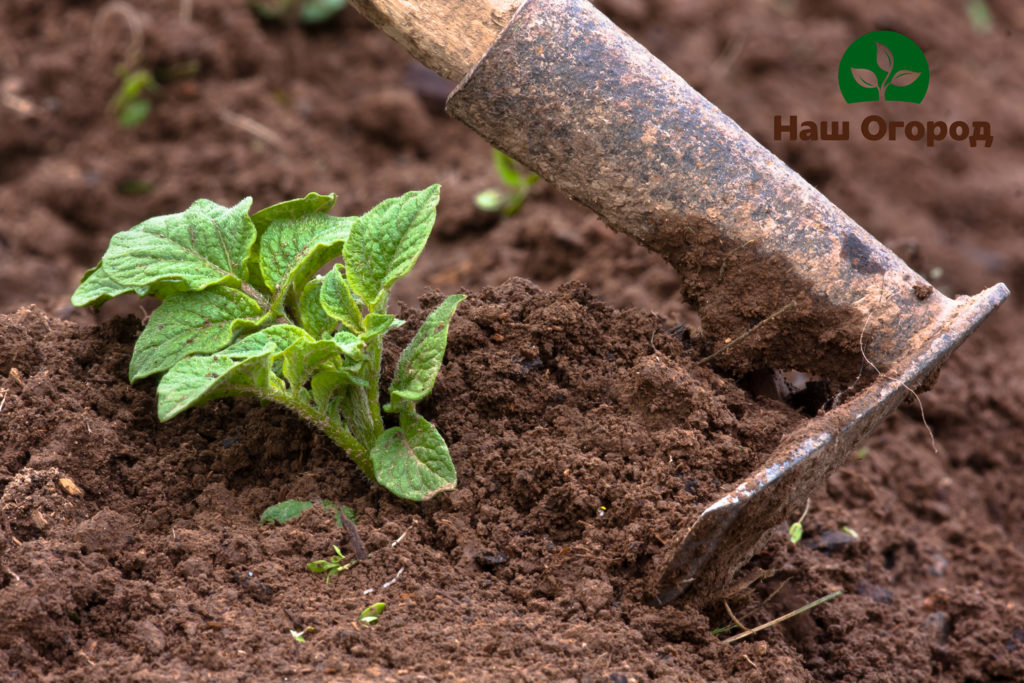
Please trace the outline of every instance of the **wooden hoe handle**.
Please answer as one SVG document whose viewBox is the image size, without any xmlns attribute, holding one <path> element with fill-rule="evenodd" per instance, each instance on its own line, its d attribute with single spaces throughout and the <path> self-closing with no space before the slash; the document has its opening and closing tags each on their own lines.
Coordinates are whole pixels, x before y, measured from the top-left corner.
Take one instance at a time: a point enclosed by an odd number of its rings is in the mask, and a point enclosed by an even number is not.
<svg viewBox="0 0 1024 683">
<path fill-rule="evenodd" d="M 351 0 L 351 5 L 367 19 L 391 37 L 415 58 L 440 75 L 458 82 L 483 56 L 524 0 Z"/>
</svg>

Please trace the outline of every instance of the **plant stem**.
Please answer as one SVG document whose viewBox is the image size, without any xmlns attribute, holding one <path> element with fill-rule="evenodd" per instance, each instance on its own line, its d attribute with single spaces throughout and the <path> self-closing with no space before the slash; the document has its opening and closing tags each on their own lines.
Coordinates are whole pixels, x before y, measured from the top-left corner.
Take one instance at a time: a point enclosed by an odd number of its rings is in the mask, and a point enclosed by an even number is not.
<svg viewBox="0 0 1024 683">
<path fill-rule="evenodd" d="M 308 404 L 289 395 L 273 391 L 255 392 L 259 398 L 273 401 L 292 410 L 313 426 L 319 429 L 337 445 L 344 450 L 367 478 L 371 480 L 375 480 L 372 464 L 369 457 L 369 452 L 357 438 L 353 436 L 349 429 L 343 424 L 318 411 Z"/>
</svg>

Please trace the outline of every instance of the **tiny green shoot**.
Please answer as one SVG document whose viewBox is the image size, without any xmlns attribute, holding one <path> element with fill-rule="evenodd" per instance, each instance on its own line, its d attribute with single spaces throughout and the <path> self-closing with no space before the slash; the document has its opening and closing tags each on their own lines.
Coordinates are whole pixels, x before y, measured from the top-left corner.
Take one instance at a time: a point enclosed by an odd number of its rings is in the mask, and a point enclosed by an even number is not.
<svg viewBox="0 0 1024 683">
<path fill-rule="evenodd" d="M 133 128 L 142 124 L 148 116 L 152 108 L 152 102 L 148 95 L 154 93 L 158 88 L 156 80 L 152 72 L 145 68 L 137 68 L 133 70 L 125 70 L 120 79 L 119 88 L 110 102 L 109 107 L 116 117 L 119 125 L 123 128 Z"/>
<path fill-rule="evenodd" d="M 527 198 L 531 188 L 539 179 L 538 175 L 524 169 L 510 157 L 496 149 L 492 149 L 493 165 L 504 187 L 500 188 L 489 188 L 476 194 L 473 201 L 476 207 L 483 211 L 496 213 L 500 212 L 506 217 L 514 215 L 521 207 Z"/>
<path fill-rule="evenodd" d="M 387 312 L 391 287 L 412 269 L 432 230 L 440 189 L 437 185 L 386 200 L 358 218 L 327 215 L 337 196 L 312 193 L 250 214 L 251 197 L 229 208 L 201 198 L 183 213 L 154 217 L 114 236 L 100 263 L 86 272 L 71 301 L 76 306 L 99 305 L 113 297 L 130 293 L 162 299 L 137 341 L 129 367 L 129 381 L 162 374 L 157 387 L 157 414 L 161 422 L 216 398 L 246 395 L 285 406 L 325 433 L 353 460 L 363 474 L 400 497 L 419 502 L 456 486 L 457 479 L 447 446 L 437 429 L 417 412 L 416 404 L 429 396 L 442 364 L 450 321 L 464 295 L 451 295 L 432 311 L 398 360 L 385 405 L 381 406 L 381 368 L 384 334 L 405 323 Z M 341 256 L 325 276 L 317 273 Z M 392 426 L 385 426 L 384 413 L 393 414 Z"/>
<path fill-rule="evenodd" d="M 291 635 L 295 641 L 301 643 L 305 643 L 306 641 L 304 637 L 306 633 L 311 633 L 316 629 L 312 626 L 308 626 L 299 631 L 292 629 L 288 629 Z"/>
<path fill-rule="evenodd" d="M 860 537 L 858 532 L 852 528 L 846 525 L 844 525 L 839 529 L 843 532 L 847 534 L 855 539 L 859 539 Z"/>
<path fill-rule="evenodd" d="M 870 447 L 863 447 L 858 449 L 855 454 L 857 459 L 864 459 L 870 455 Z"/>
<path fill-rule="evenodd" d="M 810 499 L 808 499 L 803 512 L 797 521 L 789 527 L 788 533 L 791 543 L 795 545 L 802 539 L 804 529 L 803 526 L 803 522 L 807 515 L 810 507 Z"/>
<path fill-rule="evenodd" d="M 338 546 L 332 545 L 335 555 L 324 559 L 313 561 L 307 564 L 307 570 L 313 573 L 326 573 L 326 583 L 329 584 L 331 577 L 349 569 L 356 564 L 356 560 L 346 561 L 346 557 L 340 550 Z"/>
<path fill-rule="evenodd" d="M 385 610 L 386 606 L 385 602 L 379 602 L 370 605 L 361 612 L 358 618 L 358 623 L 367 626 L 371 626 L 377 624 L 380 616 Z"/>
</svg>

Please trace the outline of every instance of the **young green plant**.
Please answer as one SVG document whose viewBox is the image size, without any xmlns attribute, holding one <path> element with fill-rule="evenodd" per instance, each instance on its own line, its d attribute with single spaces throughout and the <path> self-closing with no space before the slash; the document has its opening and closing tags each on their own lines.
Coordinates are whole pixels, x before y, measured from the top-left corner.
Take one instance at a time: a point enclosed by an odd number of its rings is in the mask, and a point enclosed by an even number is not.
<svg viewBox="0 0 1024 683">
<path fill-rule="evenodd" d="M 416 404 L 430 394 L 443 359 L 450 320 L 463 295 L 450 295 L 430 314 L 398 360 L 383 411 L 396 415 L 394 426 L 385 427 L 380 399 L 381 360 L 384 334 L 404 323 L 386 311 L 392 285 L 411 270 L 428 238 L 436 216 L 439 185 L 386 200 L 358 218 L 327 215 L 337 196 L 315 194 L 279 203 L 249 215 L 250 197 L 229 208 L 202 198 L 182 213 L 155 217 L 113 237 L 99 264 L 87 272 L 71 300 L 76 306 L 96 305 L 121 294 L 151 295 L 162 300 L 137 341 L 129 367 L 129 381 L 162 374 L 157 390 L 157 412 L 161 422 L 218 397 L 249 395 L 286 406 L 326 434 L 345 451 L 365 475 L 404 499 L 423 500 L 455 487 L 456 475 L 447 446 L 435 427 L 416 411 Z M 323 276 L 317 273 L 340 255 L 344 259 Z"/>
<path fill-rule="evenodd" d="M 478 193 L 474 197 L 474 204 L 481 210 L 491 212 L 501 212 L 505 217 L 514 215 L 522 206 L 529 194 L 531 188 L 539 179 L 538 175 L 522 169 L 513 159 L 497 149 L 492 149 L 493 165 L 505 188 L 489 188 Z"/>
<path fill-rule="evenodd" d="M 356 564 L 355 560 L 348 561 L 343 553 L 342 553 L 337 545 L 332 545 L 335 555 L 324 559 L 313 561 L 307 564 L 307 570 L 313 573 L 326 573 L 326 583 L 329 584 L 330 578 L 333 576 L 349 569 Z"/>
</svg>

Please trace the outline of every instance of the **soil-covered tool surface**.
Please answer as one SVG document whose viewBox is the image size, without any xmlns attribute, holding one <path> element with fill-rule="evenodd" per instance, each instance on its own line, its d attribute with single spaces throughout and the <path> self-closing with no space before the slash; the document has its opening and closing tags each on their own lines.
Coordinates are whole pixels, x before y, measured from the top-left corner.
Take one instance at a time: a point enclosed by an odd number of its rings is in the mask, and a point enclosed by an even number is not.
<svg viewBox="0 0 1024 683">
<path fill-rule="evenodd" d="M 440 112 L 449 85 L 416 68 L 398 47 L 349 9 L 318 27 L 259 20 L 244 2 L 138 0 L 132 3 L 7 1 L 0 6 L 0 669 L 24 680 L 358 679 L 401 680 L 1001 679 L 1024 679 L 1024 353 L 1024 311 L 1015 295 L 951 358 L 932 390 L 896 413 L 811 501 L 799 544 L 780 527 L 725 593 L 702 608 L 649 606 L 649 570 L 674 534 L 805 416 L 706 367 L 699 322 L 678 297 L 675 271 L 541 183 L 517 215 L 501 219 L 473 208 L 473 194 L 496 183 L 487 145 Z M 359 214 L 381 199 L 435 182 L 443 185 L 436 232 L 417 268 L 396 292 L 412 324 L 393 333 L 387 364 L 408 336 L 441 291 L 470 291 L 452 324 L 449 354 L 426 412 L 450 442 L 460 488 L 423 505 L 400 502 L 367 483 L 332 443 L 282 410 L 245 401 L 219 401 L 163 424 L 156 421 L 153 380 L 127 385 L 127 362 L 148 306 L 128 297 L 108 303 L 98 315 L 69 307 L 69 295 L 113 235 L 152 215 L 181 211 L 198 196 L 229 204 L 253 194 L 257 207 L 312 191 L 339 193 L 337 214 Z M 988 0 L 989 25 L 954 2 L 697 2 L 605 0 L 599 6 L 946 294 L 973 293 L 997 281 L 1024 288 L 1024 42 L 1024 14 L 1015 2 Z M 852 39 L 877 28 L 902 31 L 919 43 L 930 61 L 931 85 L 924 103 L 844 104 L 835 83 L 835 66 Z M 871 113 L 895 120 L 987 121 L 995 138 L 990 148 L 961 142 L 867 141 L 857 131 Z M 158 82 L 149 116 L 138 128 L 122 129 L 108 106 L 118 86 L 117 68 L 136 46 Z M 774 116 L 852 121 L 850 141 L 773 141 Z M 355 537 L 318 505 L 286 525 L 258 525 L 263 508 L 285 499 L 330 500 L 355 509 Z M 724 643 L 732 614 L 748 628 L 773 619 L 839 589 L 841 597 L 736 643 Z M 304 565 L 333 554 L 332 544 L 361 562 L 327 582 Z M 375 626 L 358 624 L 360 610 L 379 600 L 388 606 Z"/>
</svg>

